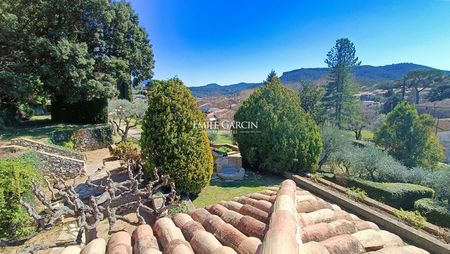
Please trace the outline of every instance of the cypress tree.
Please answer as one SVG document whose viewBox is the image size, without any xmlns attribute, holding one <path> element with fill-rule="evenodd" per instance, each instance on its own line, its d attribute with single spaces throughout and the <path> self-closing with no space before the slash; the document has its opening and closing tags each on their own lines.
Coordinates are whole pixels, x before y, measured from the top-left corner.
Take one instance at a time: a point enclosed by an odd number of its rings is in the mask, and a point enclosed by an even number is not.
<svg viewBox="0 0 450 254">
<path fill-rule="evenodd" d="M 299 172 L 302 173 L 315 170 L 317 166 L 322 146 L 321 138 L 319 128 L 311 116 L 302 109 L 299 95 L 290 89 L 282 86 L 279 78 L 271 72 L 266 81 L 264 86 L 256 91 L 244 102 L 235 115 L 234 120 L 237 122 L 249 122 L 257 124 L 257 128 L 251 130 L 235 128 L 234 134 L 242 155 L 251 168 L 261 171 L 268 171 L 278 173 L 285 171 Z"/>
<path fill-rule="evenodd" d="M 177 78 L 156 82 L 148 92 L 148 108 L 145 114 L 143 124 L 143 131 L 141 139 L 141 144 L 142 152 L 146 161 L 147 168 L 152 169 L 157 166 L 162 174 L 168 174 L 174 179 L 177 190 L 182 193 L 193 194 L 199 193 L 209 182 L 213 171 L 213 160 L 206 131 L 202 126 L 205 122 L 205 119 L 189 89 L 183 85 L 183 82 Z"/>
</svg>

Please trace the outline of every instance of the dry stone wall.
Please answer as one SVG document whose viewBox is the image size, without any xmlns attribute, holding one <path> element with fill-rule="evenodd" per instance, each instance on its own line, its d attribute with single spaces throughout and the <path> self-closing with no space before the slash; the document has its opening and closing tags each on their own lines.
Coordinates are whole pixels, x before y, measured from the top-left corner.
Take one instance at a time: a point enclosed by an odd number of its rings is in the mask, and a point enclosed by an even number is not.
<svg viewBox="0 0 450 254">
<path fill-rule="evenodd" d="M 85 173 L 85 162 L 82 160 L 75 159 L 58 155 L 48 153 L 40 151 L 37 152 L 42 159 L 42 170 L 44 175 L 53 174 L 57 175 L 66 179 L 72 179 L 81 175 Z"/>
<path fill-rule="evenodd" d="M 65 179 L 71 179 L 85 173 L 85 158 L 84 154 L 60 148 L 40 142 L 23 138 L 19 138 L 11 140 L 11 144 L 14 146 L 22 147 L 26 149 L 30 149 L 35 150 L 41 159 L 42 168 L 41 169 L 44 175 L 54 174 L 64 178 Z"/>
<path fill-rule="evenodd" d="M 81 153 L 74 151 L 73 151 L 52 145 L 47 144 L 37 141 L 24 138 L 19 138 L 15 139 L 12 139 L 10 144 L 20 146 L 33 149 L 34 150 L 52 154 L 60 155 L 65 157 L 74 158 L 78 160 L 85 160 L 85 155 Z"/>
</svg>

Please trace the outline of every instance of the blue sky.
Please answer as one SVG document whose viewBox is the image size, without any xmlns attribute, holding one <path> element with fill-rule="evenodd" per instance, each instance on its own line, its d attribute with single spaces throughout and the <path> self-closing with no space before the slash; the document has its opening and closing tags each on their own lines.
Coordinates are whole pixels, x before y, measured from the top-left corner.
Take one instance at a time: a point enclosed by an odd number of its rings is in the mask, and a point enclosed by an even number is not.
<svg viewBox="0 0 450 254">
<path fill-rule="evenodd" d="M 178 75 L 189 87 L 215 83 L 224 85 L 241 82 L 261 82 L 273 68 L 280 76 L 285 71 L 301 68 L 325 66 L 324 61 L 326 54 L 338 38 L 347 37 L 355 43 L 358 55 L 363 64 L 380 65 L 403 62 L 412 62 L 442 69 L 450 70 L 450 0 L 315 0 L 305 1 L 209 0 L 201 1 L 187 0 L 131 0 L 132 8 L 139 14 L 141 24 L 147 29 L 154 50 L 156 65 L 154 70 L 156 79 L 165 79 Z"/>
</svg>

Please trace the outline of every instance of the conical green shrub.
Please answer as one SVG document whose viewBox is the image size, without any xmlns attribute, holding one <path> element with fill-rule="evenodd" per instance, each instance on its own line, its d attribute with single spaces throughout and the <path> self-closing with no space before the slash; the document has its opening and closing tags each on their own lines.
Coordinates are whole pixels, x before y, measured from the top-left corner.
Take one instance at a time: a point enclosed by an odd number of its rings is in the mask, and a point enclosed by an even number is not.
<svg viewBox="0 0 450 254">
<path fill-rule="evenodd" d="M 256 91 L 244 102 L 235 115 L 234 120 L 237 122 L 250 122 L 257 125 L 257 128 L 250 129 L 244 129 L 234 128 L 234 135 L 243 157 L 251 168 L 260 171 L 267 171 L 277 173 L 288 171 L 300 173 L 314 171 L 317 167 L 318 162 L 322 147 L 322 143 L 319 129 L 317 125 L 309 114 L 305 113 L 301 106 L 299 95 L 290 89 L 282 86 L 280 80 L 275 74 L 270 74 L 264 86 Z"/>
<path fill-rule="evenodd" d="M 205 129 L 201 128 L 205 121 L 205 117 L 199 109 L 195 99 L 191 94 L 188 88 L 184 86 L 182 81 L 176 78 L 165 81 L 155 82 L 155 85 L 148 91 L 148 108 L 144 117 L 143 126 L 143 131 L 141 139 L 141 146 L 143 155 L 146 160 L 146 167 L 151 169 L 157 166 L 161 174 L 169 174 L 174 181 L 178 192 L 189 194 L 194 194 L 198 193 L 209 183 L 213 169 L 213 159 L 210 151 L 208 138 Z"/>
</svg>

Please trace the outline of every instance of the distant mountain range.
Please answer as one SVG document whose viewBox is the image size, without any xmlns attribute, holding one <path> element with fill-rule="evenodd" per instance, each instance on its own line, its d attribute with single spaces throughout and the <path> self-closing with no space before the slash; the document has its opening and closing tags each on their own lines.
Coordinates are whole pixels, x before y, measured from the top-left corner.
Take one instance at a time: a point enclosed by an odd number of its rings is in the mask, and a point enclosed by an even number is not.
<svg viewBox="0 0 450 254">
<path fill-rule="evenodd" d="M 435 68 L 411 63 L 400 63 L 398 64 L 394 64 L 382 66 L 361 65 L 353 68 L 353 75 L 357 84 L 363 86 L 388 86 L 392 84 L 392 81 L 400 79 L 407 73 L 414 70 L 431 70 Z M 195 97 L 205 97 L 225 95 L 238 95 L 243 90 L 258 88 L 263 83 L 241 83 L 221 86 L 215 83 L 197 87 L 189 87 Z M 326 80 L 328 73 L 328 68 L 302 68 L 282 73 L 280 78 L 283 84 L 292 87 L 298 87 L 301 81 L 316 81 Z"/>
</svg>

